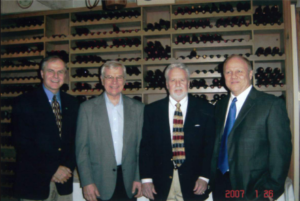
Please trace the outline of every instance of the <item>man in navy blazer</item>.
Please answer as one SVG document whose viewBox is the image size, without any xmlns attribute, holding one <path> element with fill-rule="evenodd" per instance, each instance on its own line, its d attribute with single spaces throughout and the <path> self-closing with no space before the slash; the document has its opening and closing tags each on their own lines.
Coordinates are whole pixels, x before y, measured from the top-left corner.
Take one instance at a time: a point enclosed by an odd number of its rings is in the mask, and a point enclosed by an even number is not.
<svg viewBox="0 0 300 201">
<path fill-rule="evenodd" d="M 75 167 L 75 138 L 77 115 L 79 106 L 77 100 L 73 97 L 65 93 L 58 91 L 64 82 L 66 74 L 66 65 L 58 56 L 53 56 L 44 59 L 41 68 L 41 75 L 43 79 L 43 85 L 39 88 L 33 91 L 17 97 L 13 106 L 13 115 L 12 119 L 13 129 L 13 133 L 17 157 L 15 188 L 15 196 L 24 200 L 44 200 L 48 198 L 56 198 L 59 200 L 72 200 L 73 180 L 72 173 Z M 57 101 L 61 112 L 61 131 L 57 125 L 56 116 L 53 111 L 52 104 Z"/>
<path fill-rule="evenodd" d="M 283 100 L 274 96 L 258 91 L 251 85 L 252 73 L 252 67 L 249 61 L 245 58 L 237 55 L 233 55 L 224 62 L 224 67 L 223 71 L 226 85 L 231 92 L 228 96 L 217 103 L 215 112 L 216 122 L 216 138 L 212 162 L 211 186 L 213 190 L 213 196 L 214 200 L 226 200 L 235 198 L 238 200 L 276 200 L 283 193 L 285 180 L 287 176 L 290 162 L 292 148 L 291 139 L 291 132 L 289 126 L 289 119 L 287 113 L 285 104 Z M 235 119 L 226 136 L 224 136 L 228 123 L 230 118 Z M 235 115 L 229 115 L 234 111 Z"/>
<path fill-rule="evenodd" d="M 208 197 L 207 184 L 210 176 L 210 165 L 214 139 L 214 131 L 213 106 L 204 101 L 188 95 L 189 81 L 189 70 L 184 64 L 176 63 L 168 66 L 165 72 L 166 82 L 167 88 L 170 94 L 168 97 L 153 103 L 145 106 L 144 119 L 143 134 L 140 147 L 140 173 L 142 181 L 142 189 L 143 195 L 150 199 L 161 200 L 204 200 Z M 184 134 L 183 145 L 185 158 L 180 166 L 176 163 L 173 150 L 175 143 L 174 133 L 178 132 L 172 129 L 177 125 L 173 124 L 175 121 L 177 103 L 179 103 L 182 114 L 183 124 L 181 127 Z"/>
</svg>

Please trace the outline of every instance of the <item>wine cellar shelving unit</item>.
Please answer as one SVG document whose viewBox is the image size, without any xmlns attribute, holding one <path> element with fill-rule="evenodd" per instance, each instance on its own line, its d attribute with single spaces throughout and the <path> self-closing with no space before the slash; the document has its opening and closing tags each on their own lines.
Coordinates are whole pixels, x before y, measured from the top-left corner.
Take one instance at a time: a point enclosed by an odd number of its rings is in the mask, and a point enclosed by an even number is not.
<svg viewBox="0 0 300 201">
<path fill-rule="evenodd" d="M 190 70 L 191 74 L 190 81 L 204 79 L 208 86 L 198 88 L 194 87 L 189 89 L 189 93 L 196 95 L 205 94 L 208 100 L 212 101 L 214 94 L 228 94 L 224 86 L 211 86 L 214 78 L 221 79 L 220 66 L 227 56 L 234 54 L 241 54 L 247 57 L 253 64 L 253 86 L 258 90 L 283 97 L 289 103 L 292 97 L 288 91 L 292 86 L 288 79 L 291 75 L 290 57 L 285 54 L 291 51 L 286 38 L 286 31 L 291 29 L 286 21 L 288 1 L 275 1 L 280 13 L 284 13 L 279 24 L 255 25 L 253 15 L 259 4 L 263 7 L 267 5 L 272 6 L 269 1 L 259 1 L 249 0 L 241 1 L 233 0 L 229 1 L 219 0 L 188 1 L 176 0 L 176 4 L 168 5 L 138 6 L 134 4 L 128 4 L 125 10 L 133 10 L 138 12 L 139 16 L 126 17 L 122 19 L 78 20 L 79 17 L 96 14 L 103 11 L 101 7 L 97 7 L 92 10 L 84 9 L 74 9 L 2 16 L 1 41 L 1 138 L 6 140 L 1 145 L 1 159 L 2 165 L 1 169 L 2 185 L 2 198 L 13 197 L 11 188 L 14 174 L 15 152 L 11 144 L 10 113 L 12 109 L 11 99 L 23 93 L 19 91 L 11 92 L 5 89 L 13 86 L 32 85 L 37 86 L 41 81 L 38 63 L 52 51 L 64 51 L 68 53 L 67 63 L 68 69 L 66 83 L 68 87 L 67 93 L 76 96 L 85 96 L 89 99 L 102 93 L 103 89 L 75 90 L 77 82 L 87 83 L 94 87 L 99 81 L 99 69 L 104 62 L 75 62 L 77 56 L 95 55 L 107 60 L 123 59 L 128 58 L 121 62 L 127 67 L 137 67 L 141 73 L 136 75 L 126 75 L 126 82 L 141 82 L 141 89 L 124 89 L 123 93 L 131 97 L 138 97 L 147 104 L 167 96 L 166 89 L 149 87 L 145 79 L 148 71 L 164 70 L 167 65 L 174 62 L 180 62 L 186 64 Z M 279 68 L 284 76 L 279 85 L 257 85 L 256 71 L 259 67 L 268 68 L 266 67 Z M 179 7 L 204 6 L 213 3 L 217 5 L 230 2 L 234 11 L 206 13 L 174 14 Z M 163 47 L 170 46 L 169 58 L 155 59 L 147 59 L 147 54 L 144 49 L 149 41 L 159 41 Z M 188 35 L 191 39 L 194 33 L 200 39 L 200 35 L 213 34 L 221 35 L 224 40 L 194 43 L 176 44 L 177 37 Z M 210 20 L 211 27 L 187 28 L 176 27 L 179 20 Z M 223 26 L 217 27 L 216 23 L 219 18 L 244 17 L 248 25 Z M 78 42 L 86 41 L 105 40 L 109 46 L 96 48 L 75 48 Z M 113 41 L 126 38 L 136 38 L 142 41 L 140 45 L 110 47 Z M 148 23 L 159 22 L 160 18 L 170 22 L 170 28 L 158 30 L 145 30 Z M 256 50 L 260 47 L 278 47 L 282 54 L 256 56 Z M 37 19 L 43 23 L 34 26 L 16 27 L 15 21 L 21 18 L 30 20 Z M 94 76 L 86 77 L 75 77 L 76 70 L 81 68 L 87 69 Z M 236 7 L 238 2 L 249 3 L 251 8 L 247 11 L 237 11 Z M 7 53 L 7 49 L 16 48 L 24 46 L 30 50 L 19 53 Z M 199 58 L 191 58 L 187 57 L 194 48 Z M 21 62 L 23 58 L 31 63 L 15 66 Z M 113 32 L 113 25 L 118 27 L 121 31 Z M 88 29 L 89 33 L 79 33 L 81 29 Z M 287 105 L 290 117 L 291 106 Z M 7 118 L 3 118 L 4 111 Z"/>
</svg>

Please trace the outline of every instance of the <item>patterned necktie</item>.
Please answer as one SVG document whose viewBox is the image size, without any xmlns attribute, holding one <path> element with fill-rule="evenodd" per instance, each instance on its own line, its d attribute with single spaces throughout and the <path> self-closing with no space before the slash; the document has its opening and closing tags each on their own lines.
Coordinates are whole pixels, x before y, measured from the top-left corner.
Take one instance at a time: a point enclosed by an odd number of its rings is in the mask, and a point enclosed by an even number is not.
<svg viewBox="0 0 300 201">
<path fill-rule="evenodd" d="M 222 138 L 221 146 L 218 159 L 218 167 L 223 174 L 225 174 L 229 168 L 228 157 L 228 151 L 227 146 L 228 136 L 234 124 L 236 116 L 236 104 L 235 104 L 237 100 L 238 99 L 234 98 L 231 103 L 229 111 L 226 122 L 223 135 Z"/>
<path fill-rule="evenodd" d="M 173 125 L 173 138 L 172 142 L 173 158 L 174 163 L 179 167 L 182 165 L 185 159 L 184 137 L 183 124 L 183 117 L 182 112 L 180 108 L 180 103 L 177 103 L 176 106 L 176 110 L 174 114 Z"/>
<path fill-rule="evenodd" d="M 62 120 L 62 116 L 60 110 L 60 106 L 56 98 L 56 95 L 53 96 L 52 104 L 52 108 L 53 112 L 55 115 L 56 119 L 56 123 L 58 127 L 59 131 L 59 136 L 61 137 Z"/>
</svg>

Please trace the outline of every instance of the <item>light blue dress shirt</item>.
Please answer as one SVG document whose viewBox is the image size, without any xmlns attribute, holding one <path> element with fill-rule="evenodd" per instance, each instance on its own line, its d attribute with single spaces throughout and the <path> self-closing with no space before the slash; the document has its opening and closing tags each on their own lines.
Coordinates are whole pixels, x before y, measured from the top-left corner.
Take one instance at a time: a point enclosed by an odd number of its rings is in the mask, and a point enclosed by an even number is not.
<svg viewBox="0 0 300 201">
<path fill-rule="evenodd" d="M 43 85 L 43 88 L 47 96 L 48 100 L 51 106 L 53 98 L 54 95 L 56 95 L 56 98 L 60 106 L 60 111 L 62 108 L 61 103 L 60 92 L 59 90 L 57 94 L 54 94 Z"/>
<path fill-rule="evenodd" d="M 106 93 L 104 95 L 105 97 L 105 101 L 108 115 L 112 137 L 114 148 L 115 153 L 115 157 L 117 165 L 121 165 L 122 163 L 122 159 L 123 141 L 123 130 L 124 120 L 124 116 L 123 103 L 122 96 L 121 94 L 119 102 L 117 105 L 113 105 L 109 99 Z"/>
</svg>

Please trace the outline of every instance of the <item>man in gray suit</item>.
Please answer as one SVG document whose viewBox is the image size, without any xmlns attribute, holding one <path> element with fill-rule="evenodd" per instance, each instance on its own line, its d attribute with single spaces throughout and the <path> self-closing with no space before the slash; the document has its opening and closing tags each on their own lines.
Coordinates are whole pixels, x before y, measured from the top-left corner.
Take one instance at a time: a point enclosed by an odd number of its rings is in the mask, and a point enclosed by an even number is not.
<svg viewBox="0 0 300 201">
<path fill-rule="evenodd" d="M 122 64 L 115 61 L 105 62 L 101 70 L 101 80 L 105 89 L 105 93 L 94 99 L 84 102 L 80 107 L 77 130 L 76 141 L 76 156 L 79 174 L 85 199 L 89 201 L 104 200 L 132 200 L 133 196 L 137 198 L 141 196 L 141 186 L 139 174 L 138 160 L 142 126 L 143 122 L 143 113 L 144 105 L 136 100 L 127 97 L 121 94 L 125 83 L 126 67 Z"/>
</svg>

